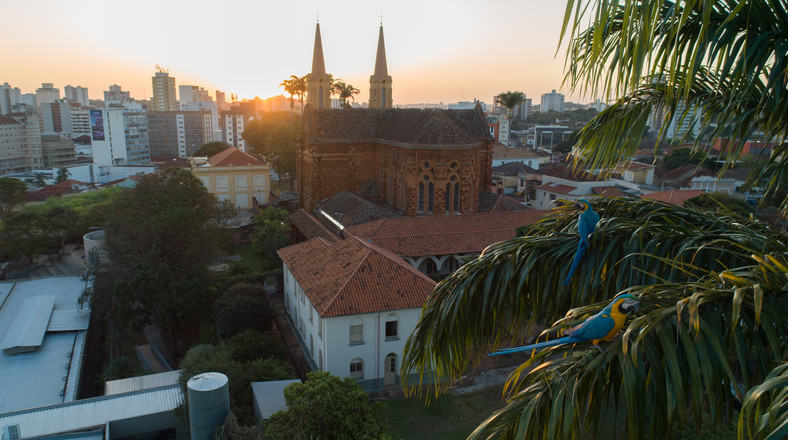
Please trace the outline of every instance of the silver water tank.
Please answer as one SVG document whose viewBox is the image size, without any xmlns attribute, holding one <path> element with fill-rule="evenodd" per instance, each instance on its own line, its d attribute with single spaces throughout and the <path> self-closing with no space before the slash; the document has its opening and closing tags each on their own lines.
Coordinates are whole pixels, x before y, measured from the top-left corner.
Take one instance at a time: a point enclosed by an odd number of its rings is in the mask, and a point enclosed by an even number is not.
<svg viewBox="0 0 788 440">
<path fill-rule="evenodd" d="M 220 427 L 230 412 L 228 378 L 223 373 L 209 372 L 196 375 L 190 379 L 187 384 L 188 389 L 189 415 L 191 435 L 191 440 L 214 440 L 216 429 Z"/>
</svg>

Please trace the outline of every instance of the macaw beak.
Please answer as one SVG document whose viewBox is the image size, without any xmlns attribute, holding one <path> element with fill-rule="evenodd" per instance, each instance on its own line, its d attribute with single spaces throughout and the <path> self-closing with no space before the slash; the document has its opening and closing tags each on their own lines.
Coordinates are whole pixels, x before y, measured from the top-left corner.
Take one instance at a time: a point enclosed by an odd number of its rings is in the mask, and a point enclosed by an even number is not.
<svg viewBox="0 0 788 440">
<path fill-rule="evenodd" d="M 620 304 L 619 309 L 622 313 L 628 315 L 632 315 L 638 312 L 639 308 L 639 301 L 632 299 L 627 298 Z"/>
</svg>

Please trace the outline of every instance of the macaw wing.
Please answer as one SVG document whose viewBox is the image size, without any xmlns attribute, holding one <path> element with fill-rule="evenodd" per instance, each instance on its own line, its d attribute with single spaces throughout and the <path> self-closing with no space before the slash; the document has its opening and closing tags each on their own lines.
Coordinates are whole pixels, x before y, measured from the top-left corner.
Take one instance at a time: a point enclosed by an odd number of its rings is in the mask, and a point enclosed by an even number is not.
<svg viewBox="0 0 788 440">
<path fill-rule="evenodd" d="M 593 233 L 600 218 L 594 211 L 589 210 L 582 213 L 579 218 L 578 227 L 578 231 L 582 239 L 587 239 L 589 235 Z"/>
<path fill-rule="evenodd" d="M 613 329 L 615 325 L 615 321 L 609 316 L 599 314 L 591 317 L 587 320 L 568 332 L 567 333 L 569 336 L 588 341 L 588 340 L 601 339 L 608 335 Z"/>
</svg>

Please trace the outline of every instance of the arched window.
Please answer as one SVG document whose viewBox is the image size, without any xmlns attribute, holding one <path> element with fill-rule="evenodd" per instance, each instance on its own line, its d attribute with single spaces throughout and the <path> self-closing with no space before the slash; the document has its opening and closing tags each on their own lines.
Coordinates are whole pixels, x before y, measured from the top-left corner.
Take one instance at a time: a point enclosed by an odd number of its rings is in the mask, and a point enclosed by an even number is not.
<svg viewBox="0 0 788 440">
<path fill-rule="evenodd" d="M 460 200 L 459 183 L 457 182 L 455 183 L 454 184 L 454 191 L 453 204 L 453 208 L 454 212 L 459 212 L 459 198 Z"/>
<path fill-rule="evenodd" d="M 310 333 L 310 355 L 313 356 L 314 354 L 314 346 L 313 337 Z"/>
<path fill-rule="evenodd" d="M 424 184 L 423 182 L 419 182 L 418 191 L 418 203 L 417 212 L 422 213 L 424 212 Z"/>
<path fill-rule="evenodd" d="M 363 380 L 364 376 L 363 365 L 363 360 L 359 358 L 354 358 L 350 363 L 350 372 L 349 377 L 356 380 Z"/>
<path fill-rule="evenodd" d="M 428 185 L 428 194 L 427 207 L 427 211 L 432 214 L 434 207 L 434 186 L 432 182 L 431 181 Z"/>
<path fill-rule="evenodd" d="M 381 90 L 381 109 L 385 109 L 387 101 L 386 100 L 386 90 L 387 89 L 383 88 Z"/>
<path fill-rule="evenodd" d="M 319 352 L 319 363 L 318 365 L 320 370 L 323 370 L 323 358 L 322 349 L 320 349 Z"/>
<path fill-rule="evenodd" d="M 350 325 L 349 330 L 349 337 L 350 345 L 362 344 L 364 343 L 363 336 L 363 322 L 358 318 L 353 318 Z"/>
<path fill-rule="evenodd" d="M 445 198 L 445 212 L 449 212 L 451 204 L 451 184 L 447 183 L 446 185 Z"/>
<path fill-rule="evenodd" d="M 395 340 L 399 339 L 398 334 L 398 318 L 396 314 L 391 314 L 386 318 L 385 325 L 385 340 Z"/>
<path fill-rule="evenodd" d="M 323 108 L 323 89 L 321 86 L 318 90 L 318 108 Z"/>
</svg>

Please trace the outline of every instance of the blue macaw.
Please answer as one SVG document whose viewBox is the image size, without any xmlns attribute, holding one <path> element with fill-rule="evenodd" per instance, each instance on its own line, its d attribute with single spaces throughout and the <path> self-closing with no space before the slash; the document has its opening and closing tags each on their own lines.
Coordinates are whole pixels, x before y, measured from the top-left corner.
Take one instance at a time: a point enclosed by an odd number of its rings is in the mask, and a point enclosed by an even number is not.
<svg viewBox="0 0 788 440">
<path fill-rule="evenodd" d="M 590 239 L 594 232 L 597 224 L 601 217 L 594 212 L 589 202 L 584 199 L 580 199 L 575 203 L 578 207 L 583 209 L 578 220 L 578 230 L 580 237 L 580 241 L 572 262 L 569 272 L 564 282 L 564 286 L 568 285 L 574 273 L 578 267 L 583 256 L 586 250 L 591 246 Z"/>
<path fill-rule="evenodd" d="M 599 342 L 611 339 L 621 330 L 627 317 L 637 312 L 639 308 L 639 300 L 631 294 L 619 294 L 602 310 L 566 332 L 567 336 L 539 343 L 496 351 L 490 356 L 535 350 L 558 345 L 591 341 L 595 347 Z"/>
</svg>

